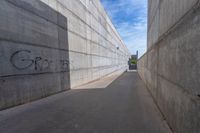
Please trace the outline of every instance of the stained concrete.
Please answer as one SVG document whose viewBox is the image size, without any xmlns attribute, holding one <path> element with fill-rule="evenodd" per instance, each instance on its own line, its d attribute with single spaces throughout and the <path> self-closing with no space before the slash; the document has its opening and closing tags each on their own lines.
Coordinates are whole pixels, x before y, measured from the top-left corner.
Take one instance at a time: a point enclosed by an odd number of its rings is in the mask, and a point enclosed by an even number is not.
<svg viewBox="0 0 200 133">
<path fill-rule="evenodd" d="M 160 1 L 149 0 L 149 12 L 148 16 L 149 20 L 148 29 L 148 49 L 146 54 L 139 59 L 138 64 L 138 71 L 140 76 L 143 80 L 150 91 L 160 109 L 166 118 L 169 125 L 175 132 L 180 133 L 199 133 L 200 129 L 200 114 L 199 112 L 200 108 L 199 97 L 200 91 L 199 87 L 200 85 L 199 76 L 200 78 L 199 69 L 200 68 L 199 61 L 199 52 L 200 44 L 199 46 L 200 26 L 200 14 L 199 1 L 195 0 L 187 1 L 175 0 L 177 1 L 165 0 L 158 0 Z"/>
<path fill-rule="evenodd" d="M 127 72 L 122 75 L 115 80 L 108 86 L 105 88 L 87 88 L 78 90 L 73 90 L 59 94 L 31 103 L 16 107 L 11 109 L 5 110 L 0 112 L 0 132 L 5 133 L 17 133 L 15 132 L 24 133 L 68 133 L 137 133 L 171 133 L 171 132 L 166 124 L 157 108 L 154 103 L 151 96 L 147 91 L 145 85 L 139 77 L 137 72 Z M 108 83 L 103 79 L 97 83 L 99 84 L 101 82 L 102 86 Z M 92 83 L 91 87 L 94 87 L 94 83 Z M 88 87 L 91 85 L 88 83 Z"/>
</svg>

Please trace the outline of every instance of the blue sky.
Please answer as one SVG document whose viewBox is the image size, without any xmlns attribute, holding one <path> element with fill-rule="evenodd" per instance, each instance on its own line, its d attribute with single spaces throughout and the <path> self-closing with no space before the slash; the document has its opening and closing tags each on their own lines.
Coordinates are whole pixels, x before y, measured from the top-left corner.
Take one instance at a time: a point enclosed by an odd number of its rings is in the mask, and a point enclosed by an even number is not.
<svg viewBox="0 0 200 133">
<path fill-rule="evenodd" d="M 102 3 L 108 14 L 112 20 L 112 21 L 120 34 L 125 43 L 132 54 L 136 53 L 137 49 L 139 52 L 139 56 L 143 55 L 146 51 L 146 45 L 147 39 L 146 35 L 147 31 L 147 0 L 101 0 Z"/>
</svg>

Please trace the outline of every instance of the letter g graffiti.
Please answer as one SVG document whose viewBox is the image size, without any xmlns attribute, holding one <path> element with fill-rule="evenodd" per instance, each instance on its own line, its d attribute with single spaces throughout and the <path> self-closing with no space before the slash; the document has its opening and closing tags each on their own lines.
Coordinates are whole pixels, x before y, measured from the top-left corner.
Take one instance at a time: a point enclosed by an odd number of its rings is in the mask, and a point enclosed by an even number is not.
<svg viewBox="0 0 200 133">
<path fill-rule="evenodd" d="M 34 61 L 35 60 L 30 59 L 30 55 L 31 51 L 27 50 L 21 50 L 14 52 L 11 56 L 10 61 L 13 66 L 17 69 L 19 70 L 23 70 L 28 68 L 33 65 Z"/>
</svg>

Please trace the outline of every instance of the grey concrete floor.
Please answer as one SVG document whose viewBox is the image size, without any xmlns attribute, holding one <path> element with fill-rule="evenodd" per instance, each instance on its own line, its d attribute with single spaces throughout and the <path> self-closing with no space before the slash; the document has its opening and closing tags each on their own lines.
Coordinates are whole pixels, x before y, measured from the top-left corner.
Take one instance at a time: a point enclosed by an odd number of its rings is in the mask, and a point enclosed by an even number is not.
<svg viewBox="0 0 200 133">
<path fill-rule="evenodd" d="M 99 89 L 92 88 L 88 88 L 77 90 L 73 90 L 58 94 L 27 104 L 6 110 L 0 112 L 0 133 L 170 133 L 170 131 L 158 110 L 153 101 L 145 86 L 138 76 L 137 72 L 127 72 L 122 75 L 115 80 L 108 86 L 105 88 L 97 88 Z"/>
</svg>

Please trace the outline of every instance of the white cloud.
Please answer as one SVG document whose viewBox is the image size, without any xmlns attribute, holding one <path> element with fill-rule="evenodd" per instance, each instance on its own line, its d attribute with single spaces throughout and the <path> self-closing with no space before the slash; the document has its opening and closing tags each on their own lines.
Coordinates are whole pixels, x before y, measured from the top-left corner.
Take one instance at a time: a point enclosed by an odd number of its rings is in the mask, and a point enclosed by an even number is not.
<svg viewBox="0 0 200 133">
<path fill-rule="evenodd" d="M 146 45 L 147 41 L 146 37 L 147 29 L 147 0 L 102 0 L 103 4 L 107 10 L 108 14 L 109 14 L 123 39 L 125 43 L 133 55 L 138 49 L 140 56 L 146 52 Z"/>
</svg>

